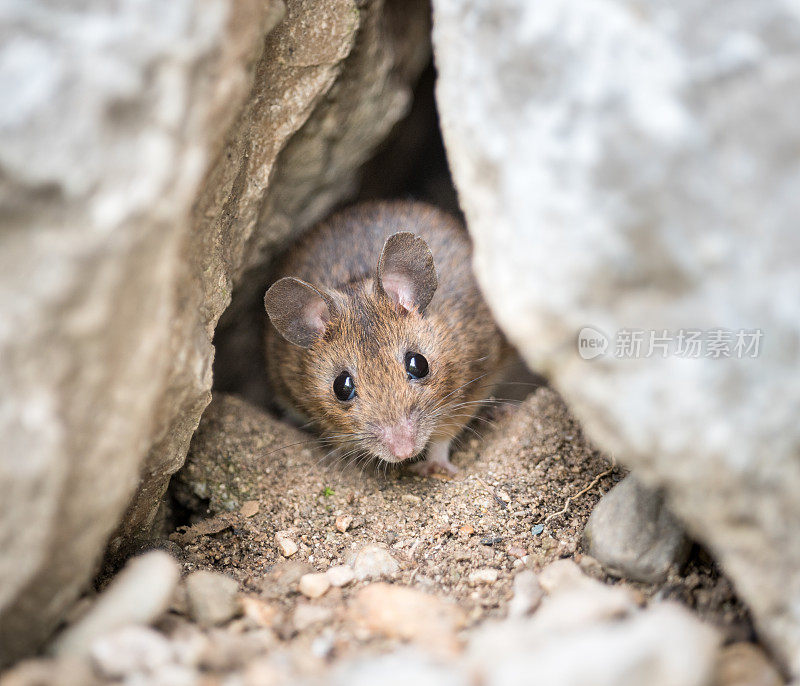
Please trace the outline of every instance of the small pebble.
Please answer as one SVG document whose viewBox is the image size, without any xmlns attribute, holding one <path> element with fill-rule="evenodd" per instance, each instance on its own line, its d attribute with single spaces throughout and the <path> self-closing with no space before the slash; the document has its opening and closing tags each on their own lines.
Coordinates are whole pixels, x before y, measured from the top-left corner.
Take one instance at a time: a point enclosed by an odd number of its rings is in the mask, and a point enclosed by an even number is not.
<svg viewBox="0 0 800 686">
<path fill-rule="evenodd" d="M 204 570 L 199 570 L 188 575 L 185 582 L 188 606 L 190 615 L 200 626 L 209 627 L 225 623 L 238 613 L 240 608 L 238 600 L 238 583 L 232 578 L 221 573 Z"/>
<path fill-rule="evenodd" d="M 50 649 L 55 655 L 85 654 L 96 637 L 105 636 L 116 628 L 132 624 L 146 624 L 156 620 L 168 607 L 180 576 L 179 564 L 169 555 L 161 551 L 151 551 L 130 560 L 100 595 L 96 602 L 76 624 L 68 627 L 54 642 Z"/>
<path fill-rule="evenodd" d="M 319 598 L 327 592 L 331 585 L 329 578 L 325 573 L 312 573 L 303 575 L 300 579 L 299 584 L 299 589 L 302 594 L 309 598 Z"/>
<path fill-rule="evenodd" d="M 544 525 L 542 524 L 537 524 L 532 528 L 531 533 L 535 536 L 541 534 L 544 530 Z"/>
<path fill-rule="evenodd" d="M 385 548 L 375 544 L 371 544 L 362 548 L 356 556 L 353 564 L 353 568 L 356 579 L 360 580 L 371 579 L 377 579 L 383 577 L 391 577 L 399 571 L 399 565 Z"/>
<path fill-rule="evenodd" d="M 481 539 L 481 544 L 487 546 L 492 546 L 501 543 L 503 539 L 500 537 L 488 536 Z"/>
<path fill-rule="evenodd" d="M 344 533 L 349 529 L 352 523 L 353 519 L 352 515 L 338 515 L 335 519 L 335 527 L 339 532 Z"/>
<path fill-rule="evenodd" d="M 287 532 L 277 532 L 274 536 L 280 552 L 283 556 L 288 558 L 295 554 L 298 550 L 297 544 L 292 540 Z"/>
<path fill-rule="evenodd" d="M 498 575 L 498 570 L 491 568 L 484 568 L 473 571 L 469 575 L 469 583 L 472 585 L 484 584 L 489 585 L 493 584 L 497 581 Z"/>
<path fill-rule="evenodd" d="M 462 525 L 459 529 L 459 533 L 466 536 L 472 535 L 475 531 L 473 527 L 471 525 L 465 524 L 467 525 Z"/>
<path fill-rule="evenodd" d="M 515 558 L 522 558 L 527 554 L 527 550 L 521 547 L 517 546 L 510 546 L 507 551 L 508 555 Z"/>
<path fill-rule="evenodd" d="M 354 580 L 355 576 L 354 570 L 349 565 L 338 565 L 329 568 L 326 572 L 326 575 L 330 583 L 334 587 L 342 587 L 348 584 Z"/>
<path fill-rule="evenodd" d="M 259 505 L 258 501 L 254 500 L 250 500 L 243 503 L 240 509 L 240 514 L 247 518 L 251 517 L 258 513 L 259 509 Z"/>
<path fill-rule="evenodd" d="M 420 504 L 422 499 L 418 496 L 413 494 L 405 493 L 401 496 L 401 499 L 409 503 L 416 505 Z"/>
<path fill-rule="evenodd" d="M 98 672 L 109 679 L 122 679 L 137 673 L 149 673 L 173 660 L 173 650 L 167 638 L 152 628 L 140 626 L 127 626 L 95 640 L 90 649 L 91 660 Z"/>
</svg>

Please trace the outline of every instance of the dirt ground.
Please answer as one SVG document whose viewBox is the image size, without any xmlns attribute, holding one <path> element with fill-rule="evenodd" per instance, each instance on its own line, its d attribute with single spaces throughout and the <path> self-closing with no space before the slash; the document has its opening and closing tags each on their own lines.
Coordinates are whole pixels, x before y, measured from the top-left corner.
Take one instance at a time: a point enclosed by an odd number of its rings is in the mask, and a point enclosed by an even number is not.
<svg viewBox="0 0 800 686">
<path fill-rule="evenodd" d="M 287 565 L 276 544 L 276 532 L 284 532 L 299 548 L 290 559 L 307 570 L 323 571 L 333 565 L 351 563 L 356 552 L 368 543 L 384 544 L 401 567 L 395 581 L 455 601 L 466 613 L 468 625 L 505 613 L 514 574 L 523 566 L 537 571 L 556 558 L 573 557 L 589 575 L 611 582 L 595 561 L 582 553 L 581 533 L 595 502 L 625 474 L 586 441 L 579 426 L 556 393 L 542 387 L 520 404 L 497 404 L 475 422 L 451 460 L 461 470 L 455 478 L 422 478 L 402 468 L 386 470 L 376 463 L 347 465 L 325 454 L 314 439 L 232 396 L 218 396 L 203 418 L 188 459 L 172 490 L 177 509 L 187 523 L 168 537 L 188 572 L 202 567 L 222 571 L 235 578 L 246 592 L 268 595 L 288 617 L 298 602 L 305 601 L 291 584 L 275 583 Z M 752 632 L 747 613 L 708 557 L 698 548 L 683 573 L 675 570 L 663 585 L 628 584 L 644 597 L 675 598 L 723 629 L 728 640 L 748 638 Z M 316 602 L 334 611 L 329 623 L 338 624 L 348 600 L 363 583 L 332 590 Z M 477 586 L 469 583 L 470 573 L 487 567 L 498 571 L 497 582 Z M 342 650 L 348 651 L 347 627 L 337 627 Z"/>
</svg>

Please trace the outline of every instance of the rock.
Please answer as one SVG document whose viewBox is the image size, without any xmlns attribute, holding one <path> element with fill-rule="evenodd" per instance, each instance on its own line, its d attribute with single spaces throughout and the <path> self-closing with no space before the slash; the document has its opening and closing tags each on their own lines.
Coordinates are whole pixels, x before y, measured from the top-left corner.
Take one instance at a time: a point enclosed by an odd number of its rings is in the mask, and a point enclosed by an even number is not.
<svg viewBox="0 0 800 686">
<path fill-rule="evenodd" d="M 666 489 L 669 505 L 693 537 L 708 547 L 752 610 L 759 633 L 800 678 L 800 498 L 800 424 L 800 302 L 782 295 L 800 292 L 799 195 L 791 190 L 800 174 L 800 160 L 785 152 L 800 145 L 796 114 L 800 109 L 800 15 L 782 0 L 736 5 L 689 0 L 666 9 L 642 0 L 590 2 L 505 0 L 477 5 L 469 0 L 433 0 L 437 101 L 447 154 L 474 244 L 476 275 L 499 324 L 533 369 L 544 371 L 580 419 L 591 441 L 634 471 L 646 486 Z M 699 329 L 702 345 L 696 357 L 687 330 Z M 637 330 L 643 331 L 641 352 L 636 355 Z"/>
<path fill-rule="evenodd" d="M 241 610 L 238 595 L 239 586 L 235 580 L 222 573 L 205 570 L 199 570 L 190 574 L 185 580 L 189 611 L 192 618 L 202 627 L 209 627 L 225 623 L 234 617 Z"/>
<path fill-rule="evenodd" d="M 151 628 L 139 626 L 129 626 L 118 629 L 106 636 L 99 637 L 92 643 L 90 651 L 92 661 L 96 669 L 104 676 L 110 679 L 121 679 L 128 678 L 135 674 L 149 674 L 170 663 L 174 657 L 171 645 L 167 638 Z"/>
<path fill-rule="evenodd" d="M 454 652 L 458 646 L 456 631 L 463 626 L 465 619 L 461 610 L 457 606 L 444 602 L 438 598 L 407 587 L 396 586 L 385 583 L 373 583 L 357 593 L 350 607 L 350 612 L 353 620 L 371 632 L 406 641 L 412 641 L 431 650 L 446 654 Z"/>
<path fill-rule="evenodd" d="M 541 602 L 544 592 L 535 574 L 529 570 L 523 570 L 514 577 L 513 586 L 513 595 L 508 607 L 508 616 L 511 618 L 519 618 L 530 614 L 536 610 Z"/>
<path fill-rule="evenodd" d="M 538 576 L 538 582 L 547 595 L 543 600 L 535 615 L 539 624 L 547 626 L 550 631 L 564 631 L 603 621 L 616 620 L 632 614 L 639 608 L 635 596 L 630 590 L 624 587 L 607 585 L 585 575 L 572 560 L 562 559 L 554 562 L 543 569 Z"/>
<path fill-rule="evenodd" d="M 393 577 L 399 570 L 399 565 L 385 548 L 376 544 L 370 544 L 363 547 L 356 555 L 352 565 L 357 580 L 376 579 L 384 577 Z"/>
<path fill-rule="evenodd" d="M 5 455 L 26 457 L 5 463 L 0 479 L 0 664 L 39 645 L 90 581 L 106 548 L 117 561 L 148 537 L 168 481 L 183 463 L 192 434 L 210 397 L 216 325 L 237 284 L 244 298 L 256 293 L 257 277 L 244 288 L 243 272 L 266 262 L 283 241 L 318 219 L 353 189 L 357 171 L 409 106 L 412 84 L 428 59 L 428 9 L 423 2 L 407 3 L 403 12 L 393 12 L 380 0 L 180 0 L 165 14 L 160 1 L 144 0 L 111 14 L 102 0 L 89 0 L 64 9 L 40 0 L 14 5 L 4 16 L 0 81 L 8 85 L 0 109 L 0 201 L 5 221 L 0 237 L 0 378 L 6 391 L 0 413 Z"/>
<path fill-rule="evenodd" d="M 540 615 L 541 610 L 528 619 L 487 624 L 472 634 L 466 657 L 472 666 L 473 681 L 488 686 L 522 686 L 531 683 L 531 675 L 535 675 L 536 682 L 554 686 L 706 686 L 710 683 L 718 641 L 717 634 L 678 605 L 665 603 L 656 605 L 622 620 L 576 623 L 560 621 L 555 624 Z"/>
<path fill-rule="evenodd" d="M 778 671 L 770 662 L 762 650 L 754 644 L 741 642 L 727 646 L 720 650 L 718 657 L 714 682 L 714 686 L 782 686 L 784 681 Z"/>
<path fill-rule="evenodd" d="M 311 599 L 320 597 L 326 593 L 331 586 L 331 582 L 326 573 L 312 573 L 303 575 L 300 579 L 298 588 L 301 593 Z"/>
<path fill-rule="evenodd" d="M 90 662 L 83 657 L 71 656 L 65 656 L 60 658 L 32 659 L 23 660 L 7 671 L 3 672 L 0 676 L 0 685 L 5 686 L 100 686 L 101 680 L 94 671 Z"/>
<path fill-rule="evenodd" d="M 76 624 L 66 628 L 56 639 L 50 649 L 56 655 L 81 655 L 86 653 L 94 640 L 120 627 L 131 624 L 147 624 L 157 620 L 168 607 L 178 582 L 180 573 L 178 564 L 172 557 L 161 551 L 152 551 L 130 560 L 116 576 L 90 609 Z"/>
<path fill-rule="evenodd" d="M 355 578 L 355 574 L 352 568 L 347 565 L 337 565 L 329 568 L 326 572 L 326 574 L 331 585 L 335 587 L 342 587 L 352 582 Z"/>
<path fill-rule="evenodd" d="M 298 551 L 298 546 L 291 537 L 291 534 L 287 532 L 278 532 L 275 536 L 276 543 L 281 554 L 285 557 L 290 557 Z"/>
<path fill-rule="evenodd" d="M 685 563 L 691 546 L 680 525 L 665 506 L 663 495 L 644 486 L 633 475 L 629 475 L 605 494 L 595 507 L 584 530 L 584 542 L 590 554 L 600 562 L 609 572 L 637 581 L 648 583 L 659 583 L 665 580 L 670 567 Z"/>
<path fill-rule="evenodd" d="M 335 519 L 335 528 L 342 533 L 346 532 L 352 523 L 353 517 L 349 515 L 338 515 Z"/>
<path fill-rule="evenodd" d="M 292 614 L 292 624 L 296 632 L 301 632 L 312 626 L 326 623 L 333 617 L 333 612 L 330 608 L 319 605 L 314 605 L 307 603 L 298 603 Z"/>
<path fill-rule="evenodd" d="M 483 568 L 470 572 L 469 577 L 469 583 L 472 585 L 490 585 L 496 583 L 498 576 L 498 570 L 491 568 Z"/>
</svg>

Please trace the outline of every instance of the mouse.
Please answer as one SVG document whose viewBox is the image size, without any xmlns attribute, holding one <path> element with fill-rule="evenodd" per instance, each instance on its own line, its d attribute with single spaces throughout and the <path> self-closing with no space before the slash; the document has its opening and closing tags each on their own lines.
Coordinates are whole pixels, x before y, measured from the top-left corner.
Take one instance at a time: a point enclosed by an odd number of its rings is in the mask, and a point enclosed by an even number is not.
<svg viewBox="0 0 800 686">
<path fill-rule="evenodd" d="M 471 241 L 465 227 L 450 214 L 417 200 L 363 202 L 338 212 L 307 231 L 278 262 L 263 302 L 272 326 L 267 326 L 266 347 L 267 371 L 276 404 L 312 426 L 343 455 L 369 455 L 386 463 L 407 465 L 419 475 L 458 473 L 449 456 L 453 442 L 486 402 L 502 375 L 501 371 L 511 349 L 496 324 L 473 275 Z"/>
</svg>

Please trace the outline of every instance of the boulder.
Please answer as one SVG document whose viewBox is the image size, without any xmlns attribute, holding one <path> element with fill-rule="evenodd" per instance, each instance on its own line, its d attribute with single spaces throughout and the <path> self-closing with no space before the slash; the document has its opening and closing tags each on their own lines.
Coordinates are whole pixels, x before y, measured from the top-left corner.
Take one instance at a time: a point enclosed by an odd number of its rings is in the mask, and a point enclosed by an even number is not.
<svg viewBox="0 0 800 686">
<path fill-rule="evenodd" d="M 341 0 L 193 0 L 125 3 L 111 12 L 98 0 L 63 8 L 38 0 L 10 7 L 0 27 L 0 202 L 3 226 L 0 235 L 0 375 L 5 393 L 0 405 L 0 434 L 5 442 L 0 463 L 0 665 L 41 644 L 95 572 L 107 541 L 112 558 L 121 558 L 148 535 L 169 478 L 183 463 L 189 441 L 210 396 L 214 328 L 245 268 L 263 262 L 277 244 L 316 219 L 353 187 L 356 170 L 407 108 L 412 83 L 426 59 L 428 16 L 424 3 Z"/>
<path fill-rule="evenodd" d="M 667 503 L 691 533 L 711 550 L 750 607 L 762 636 L 798 676 L 800 671 L 800 539 L 796 534 L 800 520 L 800 304 L 800 236 L 795 229 L 800 210 L 800 160 L 790 152 L 800 146 L 800 14 L 781 0 L 716 4 L 690 0 L 679 3 L 609 0 L 585 2 L 505 0 L 477 5 L 467 0 L 434 0 L 434 53 L 439 75 L 437 94 L 444 139 L 459 194 L 474 241 L 476 274 L 498 321 L 532 367 L 549 375 L 598 446 L 632 468 L 647 486 L 665 489 Z M 700 351 L 686 344 L 691 330 L 700 330 Z M 749 334 L 737 350 L 739 330 Z"/>
</svg>

